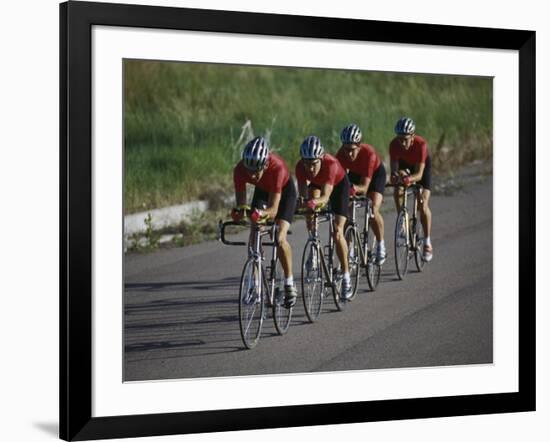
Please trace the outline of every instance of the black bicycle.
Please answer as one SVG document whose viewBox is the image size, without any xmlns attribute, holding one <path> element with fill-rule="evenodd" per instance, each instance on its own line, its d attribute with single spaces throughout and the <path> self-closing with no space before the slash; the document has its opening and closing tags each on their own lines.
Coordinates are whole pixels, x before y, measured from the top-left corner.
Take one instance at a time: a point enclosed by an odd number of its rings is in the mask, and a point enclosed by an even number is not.
<svg viewBox="0 0 550 442">
<path fill-rule="evenodd" d="M 248 245 L 248 256 L 243 268 L 240 284 L 239 299 L 239 321 L 242 340 L 246 348 L 251 349 L 255 347 L 260 339 L 263 322 L 266 316 L 267 309 L 271 306 L 275 328 L 281 336 L 288 331 L 291 321 L 293 309 L 285 306 L 284 275 L 278 256 L 277 225 L 270 221 L 264 221 L 257 223 L 229 221 L 225 222 L 219 221 L 219 238 L 225 245 L 244 246 Z M 226 239 L 225 231 L 228 226 L 251 226 L 251 240 L 250 244 L 243 241 L 231 241 Z M 264 246 L 272 246 L 271 257 L 268 267 L 264 266 Z M 269 236 L 271 241 L 263 242 L 265 236 Z"/>
<path fill-rule="evenodd" d="M 352 196 L 350 205 L 351 211 L 345 232 L 345 236 L 348 246 L 348 259 L 353 292 L 350 301 L 354 298 L 357 292 L 360 270 L 364 269 L 368 285 L 371 291 L 375 291 L 380 280 L 381 268 L 377 261 L 376 256 L 374 234 L 372 230 L 371 223 L 374 218 L 371 199 L 366 196 Z M 364 207 L 364 220 L 360 231 L 356 217 L 356 210 Z"/>
<path fill-rule="evenodd" d="M 413 184 L 406 186 L 402 183 L 396 184 L 388 184 L 387 187 L 393 187 L 401 190 L 402 197 L 401 206 L 396 219 L 394 244 L 396 272 L 399 279 L 403 280 L 408 270 L 409 261 L 414 256 L 415 263 L 418 271 L 421 273 L 425 265 L 423 258 L 423 254 L 424 238 L 420 231 L 418 215 L 418 203 L 422 204 L 422 187 L 418 184 Z M 413 202 L 411 214 L 409 214 L 408 203 L 408 195 L 412 196 Z"/>
<path fill-rule="evenodd" d="M 302 297 L 307 318 L 311 322 L 315 322 L 320 316 L 327 288 L 331 289 L 336 308 L 340 311 L 344 309 L 347 301 L 341 298 L 342 272 L 334 267 L 334 241 L 333 236 L 334 228 L 333 224 L 334 216 L 332 210 L 322 209 L 301 209 L 296 213 L 309 215 L 312 227 L 305 245 L 302 257 L 302 271 L 301 275 L 302 291 Z M 329 228 L 329 240 L 327 245 L 323 246 L 319 237 L 318 224 L 328 222 Z"/>
</svg>

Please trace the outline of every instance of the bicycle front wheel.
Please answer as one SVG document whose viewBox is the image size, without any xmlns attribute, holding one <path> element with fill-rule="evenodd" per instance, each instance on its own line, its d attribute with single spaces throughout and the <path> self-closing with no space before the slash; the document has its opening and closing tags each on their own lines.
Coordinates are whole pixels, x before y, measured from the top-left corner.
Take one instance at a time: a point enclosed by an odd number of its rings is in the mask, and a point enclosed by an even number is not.
<svg viewBox="0 0 550 442">
<path fill-rule="evenodd" d="M 409 253 L 409 247 L 408 234 L 406 224 L 406 210 L 401 210 L 398 215 L 396 220 L 394 240 L 395 262 L 397 276 L 400 280 L 404 279 L 408 269 Z"/>
<path fill-rule="evenodd" d="M 345 232 L 345 238 L 347 243 L 348 249 L 348 259 L 349 271 L 351 280 L 352 294 L 348 300 L 350 301 L 354 299 L 357 293 L 358 288 L 358 284 L 360 269 L 360 256 L 359 245 L 357 239 L 356 230 L 353 226 L 348 226 Z"/>
<path fill-rule="evenodd" d="M 239 322 L 242 341 L 247 349 L 251 349 L 256 346 L 260 338 L 263 321 L 264 313 L 265 295 L 261 286 L 261 270 L 260 266 L 256 261 L 249 259 L 245 264 L 242 274 L 240 286 L 239 301 Z"/>
<path fill-rule="evenodd" d="M 371 291 L 375 291 L 379 283 L 381 271 L 381 266 L 377 263 L 376 258 L 376 254 L 374 250 L 374 236 L 373 232 L 369 229 L 365 239 L 366 243 L 364 249 L 367 250 L 367 259 L 366 274 L 368 286 Z"/>
<path fill-rule="evenodd" d="M 302 283 L 302 296 L 305 312 L 307 317 L 310 322 L 315 322 L 319 317 L 321 312 L 324 296 L 324 278 L 319 247 L 315 240 L 309 239 L 306 243 L 303 253 L 302 262 L 301 285 Z"/>
<path fill-rule="evenodd" d="M 275 267 L 268 285 L 272 301 L 272 310 L 275 327 L 280 336 L 284 334 L 288 331 L 291 322 L 293 307 L 288 308 L 285 306 L 284 273 L 280 261 L 276 259 Z"/>
<path fill-rule="evenodd" d="M 332 287 L 332 292 L 335 305 L 338 311 L 344 311 L 349 301 L 348 299 L 343 299 L 342 294 L 343 273 L 340 267 L 333 270 Z"/>
<path fill-rule="evenodd" d="M 422 233 L 420 235 L 420 229 L 419 225 L 418 220 L 414 220 L 412 224 L 415 225 L 411 229 L 411 237 L 413 242 L 414 250 L 414 254 L 416 267 L 419 272 L 422 272 L 424 267 L 426 263 L 423 259 L 424 238 Z"/>
</svg>

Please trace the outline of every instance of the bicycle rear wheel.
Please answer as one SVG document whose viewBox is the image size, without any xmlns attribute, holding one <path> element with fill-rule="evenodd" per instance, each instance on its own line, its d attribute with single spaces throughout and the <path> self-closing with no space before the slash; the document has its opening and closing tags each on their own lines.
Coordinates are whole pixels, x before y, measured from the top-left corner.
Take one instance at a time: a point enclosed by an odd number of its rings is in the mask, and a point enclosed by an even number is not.
<svg viewBox="0 0 550 442">
<path fill-rule="evenodd" d="M 275 327 L 280 336 L 284 334 L 288 331 L 291 322 L 293 307 L 287 308 L 285 305 L 284 274 L 280 261 L 277 259 L 275 264 L 275 268 L 272 275 L 273 277 L 268 284 L 272 300 L 272 310 Z"/>
<path fill-rule="evenodd" d="M 332 288 L 331 286 L 334 301 L 336 307 L 338 311 L 344 311 L 349 301 L 342 298 L 342 292 L 343 274 L 340 268 L 333 269 Z"/>
<path fill-rule="evenodd" d="M 347 300 L 349 301 L 353 300 L 357 294 L 358 284 L 360 269 L 360 254 L 358 240 L 357 242 L 356 229 L 351 225 L 346 228 L 345 234 L 345 238 L 348 246 L 348 260 L 352 291 L 352 296 Z"/>
<path fill-rule="evenodd" d="M 251 349 L 256 346 L 260 338 L 264 315 L 265 293 L 260 291 L 261 277 L 261 270 L 259 264 L 250 258 L 245 264 L 242 274 L 240 286 L 239 301 L 239 322 L 242 341 L 247 349 Z M 264 286 L 263 290 L 267 289 Z"/>
<path fill-rule="evenodd" d="M 314 239 L 309 239 L 306 243 L 303 253 L 302 262 L 301 282 L 302 286 L 302 296 L 305 312 L 307 317 L 310 322 L 315 322 L 319 317 L 321 312 L 324 296 L 324 276 L 320 253 L 320 248 Z"/>
<path fill-rule="evenodd" d="M 397 276 L 400 280 L 404 279 L 408 268 L 409 254 L 408 233 L 406 227 L 406 210 L 401 210 L 398 215 L 396 220 L 394 240 L 395 262 Z"/>
<path fill-rule="evenodd" d="M 367 260 L 366 272 L 367 282 L 370 290 L 375 291 L 379 283 L 381 271 L 381 266 L 377 263 L 376 258 L 376 254 L 374 248 L 374 236 L 373 231 L 369 229 L 366 236 L 366 247 L 364 248 L 367 252 Z"/>
<path fill-rule="evenodd" d="M 414 255 L 416 267 L 419 272 L 422 272 L 424 267 L 426 263 L 423 259 L 424 238 L 422 233 L 420 235 L 420 229 L 419 225 L 418 220 L 414 219 L 412 223 L 413 225 L 411 228 L 412 232 L 411 233 L 411 237 L 413 242 L 414 248 Z"/>
</svg>

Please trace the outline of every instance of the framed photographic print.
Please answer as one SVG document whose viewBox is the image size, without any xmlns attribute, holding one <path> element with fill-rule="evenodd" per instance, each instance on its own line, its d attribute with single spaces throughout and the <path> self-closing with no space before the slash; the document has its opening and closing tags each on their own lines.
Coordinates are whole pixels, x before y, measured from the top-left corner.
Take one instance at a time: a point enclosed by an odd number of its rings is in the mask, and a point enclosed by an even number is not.
<svg viewBox="0 0 550 442">
<path fill-rule="evenodd" d="M 60 6 L 61 263 L 60 268 L 60 436 L 67 441 L 524 411 L 535 409 L 534 173 L 535 157 L 535 32 L 528 31 L 67 1 Z"/>
</svg>

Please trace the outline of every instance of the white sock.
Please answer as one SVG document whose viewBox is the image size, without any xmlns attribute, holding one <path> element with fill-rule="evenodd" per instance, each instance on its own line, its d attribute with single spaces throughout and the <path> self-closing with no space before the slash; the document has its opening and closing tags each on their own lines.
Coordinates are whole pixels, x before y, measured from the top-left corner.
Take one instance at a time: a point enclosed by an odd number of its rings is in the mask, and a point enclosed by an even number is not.
<svg viewBox="0 0 550 442">
<path fill-rule="evenodd" d="M 384 248 L 385 248 L 385 242 L 383 239 L 380 241 L 378 241 L 379 247 Z"/>
<path fill-rule="evenodd" d="M 285 282 L 283 283 L 287 286 L 293 286 L 294 282 L 293 281 L 293 275 L 290 276 L 286 278 L 285 277 Z"/>
<path fill-rule="evenodd" d="M 424 243 L 425 241 L 425 245 L 431 246 L 431 240 L 429 236 L 427 238 L 426 236 Z"/>
<path fill-rule="evenodd" d="M 351 281 L 350 280 L 350 273 L 348 272 L 344 272 L 343 276 L 343 280 L 347 282 Z"/>
</svg>

